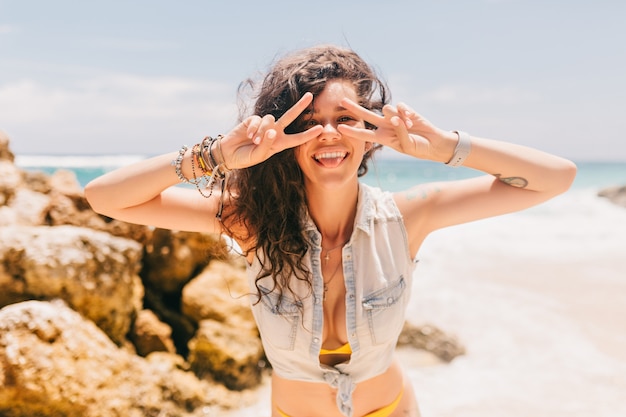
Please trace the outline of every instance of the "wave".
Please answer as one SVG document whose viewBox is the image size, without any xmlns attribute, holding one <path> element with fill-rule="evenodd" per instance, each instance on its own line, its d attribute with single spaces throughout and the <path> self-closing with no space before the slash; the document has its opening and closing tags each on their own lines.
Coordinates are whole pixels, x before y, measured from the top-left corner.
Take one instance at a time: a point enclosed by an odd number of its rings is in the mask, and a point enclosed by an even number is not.
<svg viewBox="0 0 626 417">
<path fill-rule="evenodd" d="M 145 155 L 100 155 L 96 156 L 76 155 L 58 155 L 54 156 L 48 155 L 17 155 L 15 158 L 15 165 L 24 168 L 100 168 L 108 169 L 125 166 L 147 158 Z"/>
</svg>

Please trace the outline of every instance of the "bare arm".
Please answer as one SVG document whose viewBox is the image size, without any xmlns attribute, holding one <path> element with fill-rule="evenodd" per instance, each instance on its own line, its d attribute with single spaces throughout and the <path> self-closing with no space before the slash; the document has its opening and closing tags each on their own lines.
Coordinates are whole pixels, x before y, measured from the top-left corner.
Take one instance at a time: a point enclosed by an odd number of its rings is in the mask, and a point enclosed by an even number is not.
<svg viewBox="0 0 626 417">
<path fill-rule="evenodd" d="M 152 158 L 108 173 L 88 183 L 85 188 L 85 196 L 95 211 L 107 216 L 132 223 L 141 224 L 176 230 L 207 232 L 219 232 L 220 228 L 215 218 L 220 197 L 216 192 L 208 199 L 203 198 L 195 189 L 173 187 L 180 182 L 171 163 L 177 156 L 177 151 Z M 188 150 L 183 161 L 183 174 L 188 178 L 192 177 L 190 155 Z"/>
<path fill-rule="evenodd" d="M 217 187 L 208 199 L 204 197 L 197 191 L 191 188 L 174 187 L 180 181 L 171 162 L 179 153 L 173 152 L 142 161 L 106 174 L 90 182 L 85 188 L 85 196 L 95 211 L 104 215 L 124 221 L 170 229 L 203 232 L 221 232 L 221 225 L 216 218 L 221 196 Z M 232 169 L 244 168 L 261 162 L 278 152 L 305 142 L 318 135 L 321 129 L 319 126 L 297 134 L 285 134 L 284 129 L 312 102 L 312 95 L 307 93 L 277 121 L 271 116 L 251 116 L 238 125 L 221 140 L 221 149 L 225 164 Z M 191 151 L 186 151 L 181 166 L 182 174 L 187 178 L 193 178 Z"/>
<path fill-rule="evenodd" d="M 471 179 L 419 185 L 409 190 L 396 194 L 395 199 L 403 215 L 409 236 L 412 253 L 416 253 L 423 240 L 430 232 L 445 227 L 520 210 L 536 205 L 566 191 L 570 186 L 576 174 L 576 167 L 571 161 L 531 148 L 514 144 L 471 136 L 471 150 L 463 165 L 490 174 Z M 456 133 L 438 129 L 405 105 L 386 106 L 383 116 L 371 114 L 352 103 L 345 103 L 356 113 L 378 127 L 375 131 L 366 131 L 346 126 L 340 127 L 344 133 L 356 137 L 385 144 L 399 151 L 417 158 L 447 163 L 451 158 L 459 138 Z"/>
<path fill-rule="evenodd" d="M 541 203 L 566 191 L 570 186 L 575 176 L 576 168 L 570 161 L 533 149 L 517 145 L 481 138 L 472 137 L 472 150 L 465 163 L 466 166 L 492 174 L 464 180 L 421 185 L 396 195 L 396 200 L 403 214 L 415 253 L 423 240 L 430 232 L 445 227 L 521 210 Z"/>
</svg>

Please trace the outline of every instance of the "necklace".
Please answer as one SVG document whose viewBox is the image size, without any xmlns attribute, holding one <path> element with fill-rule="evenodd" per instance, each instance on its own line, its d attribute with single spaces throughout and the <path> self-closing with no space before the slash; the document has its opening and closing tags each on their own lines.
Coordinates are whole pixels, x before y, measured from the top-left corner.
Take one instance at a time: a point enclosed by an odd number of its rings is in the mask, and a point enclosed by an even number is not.
<svg viewBox="0 0 626 417">
<path fill-rule="evenodd" d="M 330 259 L 330 253 L 344 246 L 347 242 L 347 241 L 337 246 L 330 249 L 326 250 L 326 254 L 324 256 L 325 265 L 327 265 Z"/>
<path fill-rule="evenodd" d="M 340 260 L 337 265 L 337 266 L 333 272 L 328 280 L 329 281 L 324 281 L 323 286 L 323 291 L 324 289 L 323 296 L 323 300 L 327 299 L 326 298 L 326 294 L 328 290 L 328 286 L 331 282 L 337 273 L 339 269 L 342 265 L 342 260 Z"/>
</svg>

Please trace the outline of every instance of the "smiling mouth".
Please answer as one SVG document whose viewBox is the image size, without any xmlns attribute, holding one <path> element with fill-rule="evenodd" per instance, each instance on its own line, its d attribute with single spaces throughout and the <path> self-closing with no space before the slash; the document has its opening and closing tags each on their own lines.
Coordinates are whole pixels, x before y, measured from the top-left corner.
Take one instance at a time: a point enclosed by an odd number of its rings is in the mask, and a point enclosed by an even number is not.
<svg viewBox="0 0 626 417">
<path fill-rule="evenodd" d="M 319 164 L 325 167 L 329 167 L 330 168 L 338 166 L 347 156 L 349 154 L 346 152 L 335 151 L 337 152 L 324 152 L 313 155 L 313 159 Z"/>
</svg>

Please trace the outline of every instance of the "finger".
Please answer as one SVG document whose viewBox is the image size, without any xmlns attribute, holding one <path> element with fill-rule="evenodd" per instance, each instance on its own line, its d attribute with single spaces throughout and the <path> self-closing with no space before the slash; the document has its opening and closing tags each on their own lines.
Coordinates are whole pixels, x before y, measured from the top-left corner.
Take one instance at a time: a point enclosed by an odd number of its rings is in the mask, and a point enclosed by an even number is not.
<svg viewBox="0 0 626 417">
<path fill-rule="evenodd" d="M 375 126 L 380 126 L 384 121 L 384 117 L 369 110 L 363 107 L 351 100 L 347 98 L 343 98 L 340 104 L 352 113 L 359 118 L 362 119 Z"/>
<path fill-rule="evenodd" d="M 265 135 L 263 139 L 255 148 L 254 152 L 266 155 L 265 158 L 269 156 L 290 148 L 296 147 L 317 137 L 323 132 L 323 126 L 316 126 L 308 130 L 295 134 L 281 135 L 274 129 L 269 130 Z"/>
<path fill-rule="evenodd" d="M 319 136 L 323 132 L 323 128 L 320 124 L 302 132 L 297 133 L 293 134 L 284 135 L 284 137 L 281 141 L 282 150 L 295 147 L 305 143 Z"/>
<path fill-rule="evenodd" d="M 261 120 L 258 128 L 254 136 L 253 143 L 259 145 L 264 137 L 266 137 L 269 130 L 273 130 L 275 127 L 275 119 L 273 115 L 269 114 L 264 116 Z"/>
<path fill-rule="evenodd" d="M 414 121 L 413 121 L 417 116 L 416 112 L 414 110 L 404 103 L 399 103 L 397 107 L 399 114 L 402 118 L 408 129 L 409 129 L 414 125 Z"/>
<path fill-rule="evenodd" d="M 301 98 L 280 117 L 276 123 L 281 131 L 283 130 L 299 117 L 304 110 L 308 108 L 311 103 L 313 99 L 313 93 L 307 92 Z"/>
<path fill-rule="evenodd" d="M 400 149 L 408 150 L 411 145 L 411 139 L 409 135 L 408 127 L 406 121 L 399 116 L 395 114 L 392 118 L 392 125 L 396 136 L 398 140 L 400 145 Z"/>
<path fill-rule="evenodd" d="M 385 105 L 382 110 L 382 112 L 385 118 L 386 119 L 390 122 L 392 126 L 396 127 L 401 123 L 403 123 L 403 119 L 401 118 L 398 110 L 396 107 L 389 105 Z"/>
<path fill-rule="evenodd" d="M 261 155 L 267 155 L 266 157 L 272 154 L 276 153 L 276 151 L 271 149 L 274 147 L 275 141 L 277 134 L 276 130 L 272 129 L 267 129 L 262 135 L 258 135 L 253 142 L 258 146 L 254 146 L 254 152 Z"/>
<path fill-rule="evenodd" d="M 248 139 L 253 139 L 259 127 L 261 122 L 261 118 L 260 117 L 255 115 L 256 116 L 251 116 L 247 118 L 244 122 L 244 126 L 246 126 L 246 134 Z"/>
<path fill-rule="evenodd" d="M 361 128 L 344 124 L 339 124 L 337 128 L 340 133 L 345 136 L 353 138 L 366 142 L 377 142 L 376 134 L 376 130 Z"/>
<path fill-rule="evenodd" d="M 383 106 L 382 112 L 385 117 L 390 118 L 398 115 L 398 109 L 395 107 L 391 105 L 387 104 L 388 105 Z"/>
</svg>

